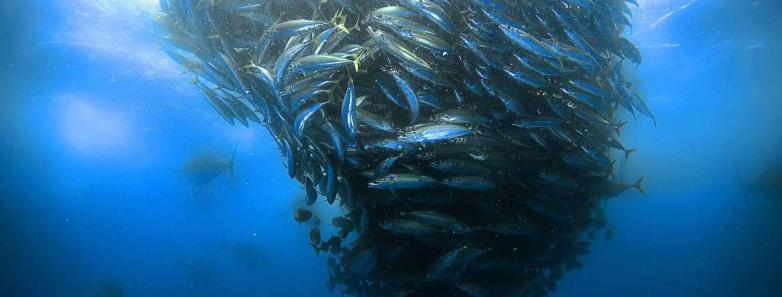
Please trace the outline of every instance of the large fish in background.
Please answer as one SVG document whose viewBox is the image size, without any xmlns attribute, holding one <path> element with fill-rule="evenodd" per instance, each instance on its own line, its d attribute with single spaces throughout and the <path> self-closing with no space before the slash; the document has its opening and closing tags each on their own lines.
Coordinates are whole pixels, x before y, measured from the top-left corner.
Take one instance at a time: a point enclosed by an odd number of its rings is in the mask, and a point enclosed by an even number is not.
<svg viewBox="0 0 782 297">
<path fill-rule="evenodd" d="M 604 200 L 632 187 L 642 190 L 640 181 L 631 185 L 613 182 L 611 151 L 633 152 L 621 144 L 615 113 L 623 110 L 655 117 L 622 74 L 623 62 L 641 63 L 641 52 L 622 35 L 631 13 L 625 0 L 512 1 L 508 0 L 296 0 L 236 1 L 162 0 L 165 51 L 194 74 L 193 81 L 216 111 L 229 123 L 260 123 L 274 136 L 290 175 L 305 187 L 307 205 L 323 199 L 331 205 L 337 201 L 344 215 L 332 220 L 338 234 L 322 236 L 318 228 L 309 233 L 312 246 L 328 257 L 329 287 L 354 296 L 545 296 L 554 291 L 565 270 L 581 267 L 578 256 L 589 253 L 589 237 L 607 226 L 599 206 Z"/>
</svg>

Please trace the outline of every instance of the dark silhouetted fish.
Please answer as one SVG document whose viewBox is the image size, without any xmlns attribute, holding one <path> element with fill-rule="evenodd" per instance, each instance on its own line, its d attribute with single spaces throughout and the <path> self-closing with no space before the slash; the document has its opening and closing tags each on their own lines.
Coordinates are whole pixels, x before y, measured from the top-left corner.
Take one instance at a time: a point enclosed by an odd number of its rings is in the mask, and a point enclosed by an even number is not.
<svg viewBox="0 0 782 297">
<path fill-rule="evenodd" d="M 236 151 L 236 147 L 234 147 L 232 154 L 228 159 L 213 153 L 203 153 L 195 156 L 189 160 L 187 162 L 182 169 L 182 173 L 196 185 L 207 185 L 211 183 L 220 176 L 227 175 L 233 175 L 234 169 L 234 163 Z"/>
</svg>

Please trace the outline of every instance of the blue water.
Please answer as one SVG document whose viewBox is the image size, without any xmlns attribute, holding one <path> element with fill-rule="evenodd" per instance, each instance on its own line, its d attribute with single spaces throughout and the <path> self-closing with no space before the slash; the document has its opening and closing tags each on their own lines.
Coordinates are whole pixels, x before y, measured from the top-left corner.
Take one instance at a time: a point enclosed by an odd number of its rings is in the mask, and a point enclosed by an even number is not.
<svg viewBox="0 0 782 297">
<path fill-rule="evenodd" d="M 262 127 L 228 126 L 202 99 L 179 67 L 158 50 L 154 21 L 154 0 L 11 0 L 0 3 L 0 265 L 0 296 L 93 296 L 109 283 L 121 287 L 124 296 L 338 296 L 325 293 L 325 258 L 316 256 L 308 244 L 307 229 L 292 220 L 292 211 L 301 197 L 301 188 L 288 178 L 273 141 Z M 657 114 L 657 127 L 641 118 L 622 132 L 624 145 L 638 149 L 627 164 L 618 164 L 619 177 L 646 176 L 646 196 L 631 191 L 608 202 L 608 215 L 617 232 L 612 241 L 597 240 L 582 261 L 585 268 L 567 273 L 555 296 L 782 296 L 782 200 L 748 191 L 745 185 L 771 162 L 779 162 L 782 134 L 782 5 L 778 1 L 710 0 L 639 0 L 630 36 L 644 52 L 644 62 L 633 72 L 644 97 Z M 234 144 L 237 148 L 235 175 L 221 177 L 207 191 L 195 189 L 182 174 L 181 167 L 198 152 L 211 152 L 228 157 Z M 252 247 L 250 263 L 236 253 L 236 246 Z"/>
</svg>

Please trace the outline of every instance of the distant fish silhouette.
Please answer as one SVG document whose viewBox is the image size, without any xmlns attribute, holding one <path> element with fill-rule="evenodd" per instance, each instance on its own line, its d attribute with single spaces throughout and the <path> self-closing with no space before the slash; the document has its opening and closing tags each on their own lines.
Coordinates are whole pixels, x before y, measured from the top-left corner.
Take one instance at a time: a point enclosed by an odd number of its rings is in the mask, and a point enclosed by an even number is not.
<svg viewBox="0 0 782 297">
<path fill-rule="evenodd" d="M 227 245 L 231 252 L 235 257 L 237 261 L 250 270 L 259 270 L 271 266 L 271 259 L 262 245 L 258 243 L 248 242 L 243 242 Z"/>
<path fill-rule="evenodd" d="M 188 161 L 182 169 L 182 173 L 195 185 L 202 186 L 211 184 L 214 180 L 223 175 L 228 175 L 233 176 L 234 168 L 234 163 L 236 152 L 236 146 L 234 146 L 233 151 L 229 159 L 226 159 L 213 153 L 206 153 L 198 154 Z"/>
</svg>

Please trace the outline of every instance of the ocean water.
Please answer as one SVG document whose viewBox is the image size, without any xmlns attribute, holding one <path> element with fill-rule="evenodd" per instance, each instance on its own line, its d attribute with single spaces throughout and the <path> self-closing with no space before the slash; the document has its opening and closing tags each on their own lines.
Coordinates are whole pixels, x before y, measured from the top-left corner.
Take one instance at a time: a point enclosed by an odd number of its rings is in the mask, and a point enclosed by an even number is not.
<svg viewBox="0 0 782 297">
<path fill-rule="evenodd" d="M 0 3 L 0 269 L 0 296 L 121 296 L 300 296 L 340 296 L 326 291 L 326 260 L 309 247 L 308 228 L 291 219 L 304 194 L 299 184 L 290 179 L 272 137 L 261 127 L 229 126 L 213 111 L 178 65 L 161 52 L 156 24 L 157 0 L 11 0 Z M 627 35 L 644 53 L 644 62 L 629 72 L 657 117 L 657 126 L 641 116 L 622 131 L 622 143 L 638 150 L 627 163 L 616 164 L 616 175 L 625 179 L 644 175 L 646 194 L 629 191 L 608 201 L 605 209 L 616 234 L 612 240 L 595 240 L 589 254 L 580 258 L 584 268 L 567 272 L 554 296 L 782 296 L 782 192 L 779 151 L 782 147 L 782 3 L 775 0 L 640 0 Z M 229 159 L 235 146 L 234 173 L 221 175 L 204 185 L 187 178 L 182 169 L 198 155 Z M 335 210 L 323 208 L 318 215 L 325 221 Z"/>
</svg>

